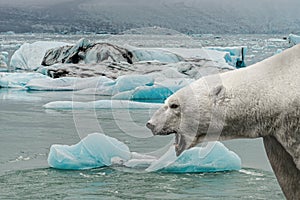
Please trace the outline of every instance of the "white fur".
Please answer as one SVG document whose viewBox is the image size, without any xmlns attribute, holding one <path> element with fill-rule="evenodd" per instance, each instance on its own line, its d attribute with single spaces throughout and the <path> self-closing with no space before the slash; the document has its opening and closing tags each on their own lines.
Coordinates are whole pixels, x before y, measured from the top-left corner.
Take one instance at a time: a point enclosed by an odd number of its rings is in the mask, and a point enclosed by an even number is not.
<svg viewBox="0 0 300 200">
<path fill-rule="evenodd" d="M 217 139 L 222 140 L 240 138 L 274 137 L 282 146 L 287 153 L 291 156 L 293 161 L 298 169 L 298 175 L 300 168 L 300 45 L 298 45 L 266 60 L 246 68 L 232 71 L 217 75 L 202 78 L 182 89 L 170 97 L 166 102 L 164 106 L 168 110 L 161 110 L 157 111 L 149 122 L 153 125 L 153 134 L 159 134 L 163 126 L 164 133 L 176 130 L 176 134 L 181 141 L 177 142 L 177 150 L 179 155 L 183 150 L 188 148 L 207 139 Z M 179 108 L 171 109 L 169 105 L 173 102 L 179 103 Z M 292 193 L 293 191 L 284 190 L 285 194 Z M 285 183 L 281 183 L 283 190 Z M 299 176 L 295 182 L 299 181 Z"/>
</svg>

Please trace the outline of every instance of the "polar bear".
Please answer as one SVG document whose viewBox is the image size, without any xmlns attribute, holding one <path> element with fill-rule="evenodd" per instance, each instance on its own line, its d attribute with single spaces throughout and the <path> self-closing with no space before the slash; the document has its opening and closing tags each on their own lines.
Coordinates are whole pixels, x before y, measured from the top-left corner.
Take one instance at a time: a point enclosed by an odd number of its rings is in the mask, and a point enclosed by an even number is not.
<svg viewBox="0 0 300 200">
<path fill-rule="evenodd" d="M 239 138 L 255 138 L 262 137 L 269 160 L 280 185 L 287 199 L 300 199 L 300 44 L 279 54 L 254 65 L 245 68 L 210 76 L 204 77 L 194 82 L 188 86 L 180 90 L 168 98 L 165 103 L 152 117 L 148 122 L 146 126 L 151 129 L 154 135 L 166 135 L 174 133 L 176 135 L 175 140 L 176 153 L 179 155 L 185 150 L 205 141 L 216 140 L 225 140 Z"/>
</svg>

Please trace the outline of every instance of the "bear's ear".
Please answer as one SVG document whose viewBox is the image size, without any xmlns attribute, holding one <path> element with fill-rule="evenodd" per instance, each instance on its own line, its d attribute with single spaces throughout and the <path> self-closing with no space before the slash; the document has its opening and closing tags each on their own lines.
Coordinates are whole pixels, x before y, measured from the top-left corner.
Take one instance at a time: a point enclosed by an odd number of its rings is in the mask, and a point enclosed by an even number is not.
<svg viewBox="0 0 300 200">
<path fill-rule="evenodd" d="M 225 98 L 226 88 L 222 85 L 218 85 L 216 86 L 211 90 L 209 95 L 212 99 L 214 103 L 218 102 L 218 101 L 223 99 Z"/>
</svg>

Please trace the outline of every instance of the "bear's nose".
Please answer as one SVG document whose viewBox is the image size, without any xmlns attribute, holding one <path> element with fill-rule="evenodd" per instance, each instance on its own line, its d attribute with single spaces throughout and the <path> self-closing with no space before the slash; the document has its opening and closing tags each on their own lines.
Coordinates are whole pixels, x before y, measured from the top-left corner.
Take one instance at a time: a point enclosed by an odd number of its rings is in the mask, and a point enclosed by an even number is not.
<svg viewBox="0 0 300 200">
<path fill-rule="evenodd" d="M 154 127 L 154 125 L 152 123 L 148 122 L 147 121 L 146 127 L 153 131 Z"/>
</svg>

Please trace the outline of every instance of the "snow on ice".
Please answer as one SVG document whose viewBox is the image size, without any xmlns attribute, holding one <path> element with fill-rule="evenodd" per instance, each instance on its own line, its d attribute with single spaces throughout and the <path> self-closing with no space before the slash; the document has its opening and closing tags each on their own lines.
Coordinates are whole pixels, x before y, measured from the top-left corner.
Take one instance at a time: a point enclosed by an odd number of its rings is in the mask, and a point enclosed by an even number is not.
<svg viewBox="0 0 300 200">
<path fill-rule="evenodd" d="M 45 104 L 43 107 L 47 109 L 57 109 L 61 110 L 68 109 L 119 109 L 158 109 L 163 104 L 155 103 L 146 103 L 130 101 L 122 100 L 97 100 L 99 101 L 85 102 L 64 101 L 56 101 Z"/>
<path fill-rule="evenodd" d="M 38 41 L 31 44 L 27 43 L 23 44 L 13 55 L 10 62 L 10 66 L 15 69 L 32 70 L 37 69 L 41 64 L 46 51 L 52 48 L 59 47 L 67 45 L 69 45 L 68 43 L 58 42 Z"/>
</svg>

